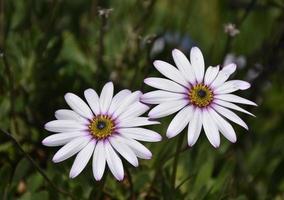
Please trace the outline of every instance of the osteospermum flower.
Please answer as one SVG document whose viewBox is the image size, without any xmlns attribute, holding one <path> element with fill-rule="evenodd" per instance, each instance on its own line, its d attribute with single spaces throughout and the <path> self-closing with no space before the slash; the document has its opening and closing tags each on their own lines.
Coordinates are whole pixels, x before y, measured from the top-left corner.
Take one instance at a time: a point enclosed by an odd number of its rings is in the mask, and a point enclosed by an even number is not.
<svg viewBox="0 0 284 200">
<path fill-rule="evenodd" d="M 250 87 L 250 83 L 240 80 L 233 80 L 227 81 L 230 75 L 236 71 L 236 64 L 231 64 L 224 66 L 221 70 L 219 66 L 215 67 L 208 67 L 205 73 L 204 61 L 202 53 L 197 47 L 192 47 L 190 54 L 190 62 L 182 52 L 176 49 L 172 51 L 172 55 L 177 68 L 166 62 L 158 60 L 154 62 L 155 68 L 168 79 L 162 78 L 147 78 L 143 81 L 150 86 L 159 89 L 145 94 L 141 97 L 142 102 L 150 104 L 159 104 L 149 112 L 149 118 L 160 118 L 174 113 L 179 111 L 177 115 L 174 117 L 169 126 L 166 134 L 169 139 L 177 135 L 188 125 L 188 145 L 193 146 L 199 137 L 202 127 L 210 143 L 217 148 L 220 144 L 220 131 L 230 142 L 236 142 L 236 134 L 232 126 L 224 117 L 248 130 L 248 127 L 244 121 L 229 109 L 240 111 L 253 116 L 254 115 L 233 103 L 257 105 L 251 101 L 230 93 L 240 90 L 244 90 Z"/>
<path fill-rule="evenodd" d="M 79 175 L 86 166 L 93 154 L 92 164 L 93 170 L 93 174 L 96 180 L 100 180 L 104 174 L 106 162 L 110 170 L 117 180 L 122 180 L 124 176 L 124 171 L 122 162 L 120 158 L 119 154 L 127 160 L 131 164 L 136 167 L 138 166 L 138 161 L 137 157 L 144 159 L 150 159 L 152 155 L 150 151 L 143 145 L 135 140 L 154 142 L 161 140 L 161 136 L 156 132 L 140 127 L 141 126 L 156 124 L 159 122 L 151 121 L 146 117 L 139 117 L 150 108 L 146 105 L 138 101 L 142 94 L 140 91 L 132 92 L 128 90 L 123 90 L 113 96 L 114 87 L 111 81 L 103 87 L 100 98 L 93 89 L 89 89 L 85 90 L 84 95 L 87 101 L 87 104 L 79 97 L 71 93 L 65 94 L 65 100 L 72 110 L 64 109 L 56 111 L 54 116 L 58 119 L 45 124 L 45 129 L 56 133 L 44 139 L 42 143 L 46 146 L 58 146 L 65 145 L 53 156 L 53 161 L 57 163 L 65 160 L 76 154 L 77 155 L 71 169 L 69 177 L 73 178 Z"/>
</svg>

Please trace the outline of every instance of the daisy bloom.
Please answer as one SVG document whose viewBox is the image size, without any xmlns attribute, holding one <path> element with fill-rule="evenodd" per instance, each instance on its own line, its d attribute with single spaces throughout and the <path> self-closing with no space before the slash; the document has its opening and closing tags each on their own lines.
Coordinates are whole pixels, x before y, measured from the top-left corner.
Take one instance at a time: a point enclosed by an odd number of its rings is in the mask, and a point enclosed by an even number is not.
<svg viewBox="0 0 284 200">
<path fill-rule="evenodd" d="M 221 70 L 219 66 L 215 67 L 209 66 L 205 73 L 205 66 L 203 56 L 199 48 L 193 47 L 190 53 L 190 62 L 182 52 L 176 49 L 172 50 L 172 55 L 177 68 L 166 62 L 158 60 L 153 63 L 155 67 L 165 78 L 147 78 L 143 81 L 148 85 L 158 89 L 158 90 L 147 93 L 141 97 L 141 101 L 148 104 L 159 104 L 149 112 L 149 117 L 154 119 L 164 117 L 172 114 L 178 112 L 171 122 L 166 133 L 167 137 L 171 138 L 177 135 L 188 125 L 188 145 L 193 146 L 199 137 L 202 127 L 210 143 L 215 147 L 219 147 L 220 143 L 220 131 L 230 142 L 236 142 L 236 134 L 232 126 L 227 120 L 229 120 L 247 129 L 249 128 L 244 121 L 230 109 L 239 111 L 254 116 L 254 115 L 235 104 L 247 104 L 257 106 L 254 102 L 230 93 L 240 90 L 245 90 L 250 87 L 250 83 L 240 80 L 231 80 L 227 81 L 230 75 L 236 71 L 236 64 L 231 64 L 224 66 Z"/>
<path fill-rule="evenodd" d="M 148 149 L 137 140 L 141 141 L 156 142 L 161 140 L 161 136 L 157 132 L 139 127 L 149 125 L 156 124 L 159 122 L 150 121 L 148 117 L 139 117 L 150 108 L 138 100 L 142 94 L 140 91 L 132 92 L 126 89 L 121 91 L 113 97 L 114 87 L 112 82 L 108 82 L 102 89 L 100 96 L 92 89 L 88 89 L 83 92 L 87 103 L 75 94 L 69 93 L 65 94 L 65 100 L 72 110 L 66 109 L 62 109 L 55 112 L 55 116 L 57 120 L 51 121 L 45 124 L 45 129 L 56 133 L 44 139 L 42 142 L 45 146 L 62 146 L 53 157 L 53 162 L 57 163 L 65 160 L 77 154 L 69 175 L 71 179 L 78 176 L 86 166 L 92 156 L 92 164 L 93 174 L 96 180 L 100 180 L 103 175 L 107 164 L 110 170 L 117 180 L 123 180 L 124 176 L 124 171 L 121 156 L 127 160 L 132 166 L 138 167 L 138 158 L 146 159 L 150 159 L 152 155 Z"/>
</svg>

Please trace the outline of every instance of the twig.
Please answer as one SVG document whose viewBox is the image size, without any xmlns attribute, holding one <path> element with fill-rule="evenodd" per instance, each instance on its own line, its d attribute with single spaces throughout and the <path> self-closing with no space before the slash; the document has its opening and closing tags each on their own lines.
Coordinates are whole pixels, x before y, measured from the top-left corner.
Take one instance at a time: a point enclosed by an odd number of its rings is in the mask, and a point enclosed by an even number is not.
<svg viewBox="0 0 284 200">
<path fill-rule="evenodd" d="M 11 141 L 13 141 L 16 146 L 20 151 L 20 152 L 24 154 L 24 155 L 35 168 L 42 176 L 51 187 L 58 192 L 64 195 L 68 196 L 72 199 L 76 199 L 73 194 L 70 193 L 66 191 L 61 188 L 58 188 L 48 177 L 45 173 L 38 165 L 29 154 L 27 154 L 15 138 L 9 133 L 5 131 L 0 128 L 0 132 L 7 136 Z"/>
</svg>

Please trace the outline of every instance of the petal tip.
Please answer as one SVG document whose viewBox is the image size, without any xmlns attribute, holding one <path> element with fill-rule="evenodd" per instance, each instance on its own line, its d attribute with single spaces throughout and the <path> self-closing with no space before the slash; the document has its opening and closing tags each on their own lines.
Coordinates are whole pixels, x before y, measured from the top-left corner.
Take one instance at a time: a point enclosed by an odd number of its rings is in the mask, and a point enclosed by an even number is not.
<svg viewBox="0 0 284 200">
<path fill-rule="evenodd" d="M 158 133 L 156 140 L 158 142 L 163 140 L 163 137 L 159 134 Z"/>
<path fill-rule="evenodd" d="M 46 139 L 42 140 L 41 144 L 42 142 L 42 145 L 47 146 L 48 146 L 48 143 Z"/>
<path fill-rule="evenodd" d="M 70 98 L 73 94 L 69 92 L 64 95 L 65 100 Z"/>
<path fill-rule="evenodd" d="M 191 51 L 196 52 L 197 51 L 201 52 L 201 51 L 197 46 L 193 46 L 191 49 Z"/>
<path fill-rule="evenodd" d="M 180 50 L 176 48 L 172 50 L 172 54 L 175 54 L 180 52 Z"/>
<path fill-rule="evenodd" d="M 168 132 L 167 131 L 166 136 L 168 139 L 172 138 L 174 134 L 170 132 Z"/>
<path fill-rule="evenodd" d="M 138 161 L 136 165 L 136 162 L 133 166 L 137 168 L 139 165 Z"/>
<path fill-rule="evenodd" d="M 155 60 L 153 63 L 153 64 L 155 67 L 159 67 L 159 64 L 162 62 L 159 60 Z"/>
<path fill-rule="evenodd" d="M 112 81 L 110 81 L 106 83 L 105 86 L 111 87 L 113 90 L 114 86 L 114 85 Z"/>
<path fill-rule="evenodd" d="M 233 138 L 235 139 L 231 140 L 232 143 L 236 143 L 237 142 L 237 138 Z"/>
<path fill-rule="evenodd" d="M 77 177 L 78 174 L 74 172 L 71 171 L 69 174 L 69 178 L 74 179 L 76 177 Z"/>
<path fill-rule="evenodd" d="M 144 83 L 148 85 L 149 83 L 150 78 L 149 80 L 149 78 L 145 78 L 144 81 Z"/>
<path fill-rule="evenodd" d="M 44 124 L 44 129 L 47 130 L 48 130 L 48 126 L 50 122 L 48 122 Z"/>
<path fill-rule="evenodd" d="M 87 88 L 89 89 L 84 90 L 84 95 L 86 95 L 93 92 L 94 90 L 91 88 Z"/>
<path fill-rule="evenodd" d="M 101 176 L 97 176 L 95 175 L 94 177 L 96 181 L 100 181 L 102 177 Z"/>
<path fill-rule="evenodd" d="M 120 177 L 116 177 L 119 182 L 123 181 L 124 180 L 124 176 Z"/>
<path fill-rule="evenodd" d="M 55 155 L 52 159 L 53 162 L 55 163 L 59 163 L 60 162 L 59 158 Z"/>
<path fill-rule="evenodd" d="M 148 125 L 157 125 L 162 123 L 158 121 L 156 121 L 153 119 L 149 118 L 148 121 L 152 123 Z"/>
<path fill-rule="evenodd" d="M 193 143 L 188 143 L 189 148 L 191 148 L 195 145 Z"/>
</svg>

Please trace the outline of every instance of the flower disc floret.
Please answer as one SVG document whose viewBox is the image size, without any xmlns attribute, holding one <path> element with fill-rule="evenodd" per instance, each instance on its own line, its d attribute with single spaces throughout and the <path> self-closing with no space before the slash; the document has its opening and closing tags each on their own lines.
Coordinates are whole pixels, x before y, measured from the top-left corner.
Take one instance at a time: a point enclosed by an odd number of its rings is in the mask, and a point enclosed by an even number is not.
<svg viewBox="0 0 284 200">
<path fill-rule="evenodd" d="M 211 89 L 207 86 L 201 83 L 194 86 L 190 89 L 188 95 L 189 99 L 193 105 L 195 105 L 201 108 L 210 105 L 210 104 L 213 100 L 213 93 Z"/>
<path fill-rule="evenodd" d="M 97 140 L 104 139 L 113 134 L 115 128 L 115 124 L 111 118 L 109 116 L 105 115 L 100 115 L 96 117 L 94 117 L 94 118 L 89 125 L 89 130 L 93 137 L 97 139 Z"/>
</svg>

